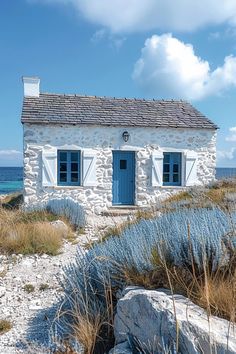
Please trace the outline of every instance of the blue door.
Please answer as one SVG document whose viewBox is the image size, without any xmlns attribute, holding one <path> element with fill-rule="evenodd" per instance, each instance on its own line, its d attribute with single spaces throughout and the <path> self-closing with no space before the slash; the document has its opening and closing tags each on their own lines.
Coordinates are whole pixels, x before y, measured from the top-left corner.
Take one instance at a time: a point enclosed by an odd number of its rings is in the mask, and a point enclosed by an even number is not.
<svg viewBox="0 0 236 354">
<path fill-rule="evenodd" d="M 134 205 L 135 183 L 135 152 L 119 151 L 113 151 L 113 205 Z"/>
</svg>

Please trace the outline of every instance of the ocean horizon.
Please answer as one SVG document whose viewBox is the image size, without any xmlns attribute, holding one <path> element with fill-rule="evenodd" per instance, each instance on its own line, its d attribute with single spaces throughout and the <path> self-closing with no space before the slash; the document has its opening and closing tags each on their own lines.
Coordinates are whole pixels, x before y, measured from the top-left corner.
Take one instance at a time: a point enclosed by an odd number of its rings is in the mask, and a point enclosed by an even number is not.
<svg viewBox="0 0 236 354">
<path fill-rule="evenodd" d="M 4 194 L 8 194 L 17 192 L 21 192 L 23 189 L 23 167 L 0 167 L 0 195 Z M 236 167 L 234 168 L 235 167 L 229 168 L 220 167 L 216 168 L 216 178 L 219 179 L 229 178 L 236 177 Z"/>
</svg>

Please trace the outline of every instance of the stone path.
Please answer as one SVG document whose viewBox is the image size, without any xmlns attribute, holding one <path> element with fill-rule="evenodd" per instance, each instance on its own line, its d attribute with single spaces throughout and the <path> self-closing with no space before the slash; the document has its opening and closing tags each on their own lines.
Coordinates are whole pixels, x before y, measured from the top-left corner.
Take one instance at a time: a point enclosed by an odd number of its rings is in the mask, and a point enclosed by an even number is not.
<svg viewBox="0 0 236 354">
<path fill-rule="evenodd" d="M 9 257 L 0 255 L 0 319 L 8 319 L 13 325 L 11 330 L 4 334 L 0 335 L 0 354 L 36 353 L 39 354 L 48 352 L 43 346 L 48 342 L 48 334 L 55 312 L 57 302 L 61 292 L 60 281 L 63 276 L 63 266 L 74 260 L 76 253 L 77 247 L 83 247 L 88 242 L 96 240 L 107 227 L 113 226 L 127 219 L 127 217 L 106 217 L 89 217 L 87 226 L 84 234 L 77 237 L 78 243 L 77 245 L 65 241 L 63 247 L 61 254 L 57 256 L 37 255 L 28 256 L 16 255 Z M 32 292 L 27 292 L 24 288 L 26 284 L 30 284 L 34 287 Z M 39 343 L 41 343 L 41 347 L 39 349 Z M 33 342 L 37 343 L 34 346 Z"/>
</svg>

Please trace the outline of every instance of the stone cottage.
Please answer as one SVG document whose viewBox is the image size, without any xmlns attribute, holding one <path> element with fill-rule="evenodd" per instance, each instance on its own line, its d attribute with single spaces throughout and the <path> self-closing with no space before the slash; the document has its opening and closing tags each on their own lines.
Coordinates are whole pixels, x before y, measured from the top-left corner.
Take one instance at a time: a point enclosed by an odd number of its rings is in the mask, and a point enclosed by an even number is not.
<svg viewBox="0 0 236 354">
<path fill-rule="evenodd" d="M 190 186 L 207 184 L 215 179 L 216 149 L 216 136 L 217 126 L 213 123 L 190 104 L 184 101 L 134 99 L 41 93 L 39 88 L 40 80 L 35 77 L 24 77 L 24 98 L 22 116 L 24 135 L 24 200 L 27 205 L 54 198 L 70 197 L 82 204 L 88 212 L 99 213 L 119 207 L 145 207 L 157 204 L 160 199 Z"/>
</svg>

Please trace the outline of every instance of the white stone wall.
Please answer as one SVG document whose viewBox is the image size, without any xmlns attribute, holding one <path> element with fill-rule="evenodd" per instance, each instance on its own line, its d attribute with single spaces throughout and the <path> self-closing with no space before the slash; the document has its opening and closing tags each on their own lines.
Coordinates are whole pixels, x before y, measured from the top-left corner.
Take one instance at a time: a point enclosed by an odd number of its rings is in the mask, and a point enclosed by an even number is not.
<svg viewBox="0 0 236 354">
<path fill-rule="evenodd" d="M 81 203 L 88 212 L 99 213 L 112 206 L 112 150 L 136 151 L 136 181 L 135 204 L 140 207 L 158 203 L 160 198 L 164 198 L 185 187 L 153 187 L 151 181 L 151 173 L 152 167 L 151 154 L 157 150 L 185 152 L 187 150 L 192 150 L 198 153 L 197 169 L 198 184 L 206 184 L 213 180 L 215 175 L 216 149 L 216 131 L 204 129 L 189 129 L 126 127 L 72 126 L 24 124 L 24 195 L 26 205 L 46 200 L 52 197 L 72 197 Z M 46 145 L 55 147 L 59 149 L 95 149 L 97 153 L 96 171 L 98 183 L 96 187 L 58 187 L 42 187 L 42 150 Z M 122 134 L 126 129 L 131 136 L 127 144 L 123 141 Z"/>
</svg>

